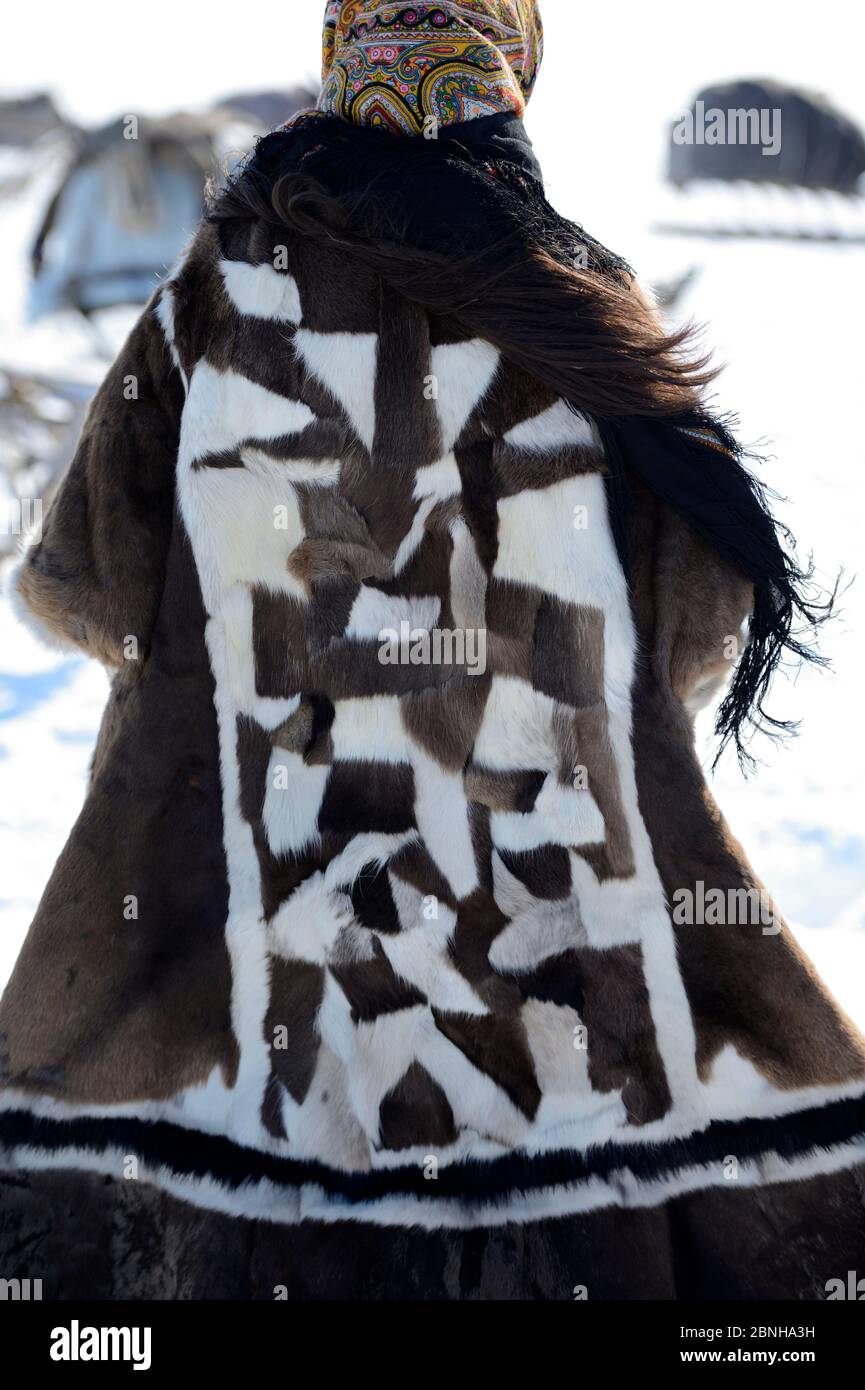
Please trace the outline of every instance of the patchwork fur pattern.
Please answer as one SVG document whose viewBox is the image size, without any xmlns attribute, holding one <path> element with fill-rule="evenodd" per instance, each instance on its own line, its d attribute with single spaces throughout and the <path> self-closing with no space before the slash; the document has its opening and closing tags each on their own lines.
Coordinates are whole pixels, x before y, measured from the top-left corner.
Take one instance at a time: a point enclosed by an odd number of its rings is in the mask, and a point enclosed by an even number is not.
<svg viewBox="0 0 865 1390">
<path fill-rule="evenodd" d="M 749 589 L 665 510 L 635 488 L 627 584 L 610 523 L 604 459 L 592 424 L 479 342 L 394 296 L 349 255 L 256 223 L 204 230 L 145 315 L 95 402 L 77 459 L 19 580 L 21 598 L 48 627 L 119 666 L 87 805 L 48 891 L 3 1002 L 6 1149 L 25 1166 L 77 1161 L 109 1173 L 119 1151 L 105 1116 L 124 1115 L 149 1177 L 198 1201 L 290 1220 L 354 1208 L 358 1220 L 462 1226 L 661 1201 L 672 1192 L 720 1182 L 739 1133 L 746 1183 L 845 1167 L 862 1151 L 865 1044 L 829 997 L 782 924 L 677 925 L 670 910 L 678 891 L 754 889 L 756 882 L 711 800 L 693 750 L 692 710 L 730 668 L 728 641 L 747 617 Z M 204 1169 L 180 1136 L 191 1129 L 228 1140 L 224 1173 Z M 147 905 L 139 929 L 123 925 L 127 895 Z M 177 812 L 192 787 L 200 797 L 199 819 Z M 488 1201 L 478 1164 L 503 1174 Z M 135 833 L 109 838 L 119 812 Z M 159 729 L 172 693 L 181 715 Z M 140 638 L 136 661 L 124 660 L 130 632 Z M 140 383 L 137 400 L 120 390 L 130 375 Z"/>
</svg>

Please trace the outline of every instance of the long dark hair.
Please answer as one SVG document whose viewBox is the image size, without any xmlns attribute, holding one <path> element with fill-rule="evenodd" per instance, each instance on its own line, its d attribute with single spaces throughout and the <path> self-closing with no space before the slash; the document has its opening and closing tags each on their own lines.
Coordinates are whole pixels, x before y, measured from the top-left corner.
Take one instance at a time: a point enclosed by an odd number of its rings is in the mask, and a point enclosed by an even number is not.
<svg viewBox="0 0 865 1390">
<path fill-rule="evenodd" d="M 744 744 L 756 728 L 775 735 L 793 727 L 770 716 L 763 706 L 773 675 L 785 656 L 821 662 L 809 639 L 832 610 L 832 596 L 821 599 L 812 586 L 812 569 L 798 565 L 789 532 L 772 517 L 765 488 L 753 474 L 729 424 L 706 407 L 703 392 L 716 375 L 690 327 L 666 333 L 627 263 L 551 208 L 531 165 L 484 141 L 483 120 L 461 127 L 460 137 L 428 141 L 352 127 L 339 121 L 314 118 L 261 139 L 250 161 L 213 200 L 209 217 L 217 223 L 258 219 L 346 248 L 399 294 L 485 340 L 596 423 L 617 488 L 611 496 L 625 499 L 629 471 L 637 474 L 755 587 L 749 641 L 717 716 L 718 754 L 733 740 L 743 765 L 751 761 Z"/>
<path fill-rule="evenodd" d="M 261 217 L 308 237 L 323 238 L 352 252 L 398 293 L 437 314 L 455 318 L 566 399 L 578 400 L 582 411 L 596 417 L 676 413 L 697 402 L 699 390 L 712 379 L 707 357 L 692 352 L 692 329 L 665 334 L 625 262 L 558 215 L 548 203 L 537 180 L 509 162 L 483 163 L 460 141 L 401 138 L 319 119 L 311 122 L 313 147 L 298 163 L 295 151 L 301 131 L 277 132 L 259 143 L 255 158 L 213 203 L 212 219 Z"/>
</svg>

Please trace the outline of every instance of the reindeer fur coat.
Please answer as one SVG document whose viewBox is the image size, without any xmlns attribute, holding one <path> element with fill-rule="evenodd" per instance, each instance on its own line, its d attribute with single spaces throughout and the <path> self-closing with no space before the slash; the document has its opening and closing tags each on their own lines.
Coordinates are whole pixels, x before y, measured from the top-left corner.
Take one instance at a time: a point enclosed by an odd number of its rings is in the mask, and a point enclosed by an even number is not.
<svg viewBox="0 0 865 1390">
<path fill-rule="evenodd" d="M 336 1268 L 359 1251 L 386 1253 L 399 1236 L 442 1254 L 423 1296 L 459 1296 L 445 1272 L 448 1254 L 474 1240 L 489 1297 L 528 1291 L 534 1240 L 548 1252 L 546 1297 L 569 1297 L 590 1250 L 596 1284 L 645 1221 L 724 1200 L 729 1241 L 782 1192 L 822 1231 L 865 1154 L 865 1048 L 770 903 L 713 801 L 694 748 L 693 713 L 723 683 L 750 601 L 750 586 L 638 483 L 623 543 L 614 537 L 603 452 L 595 425 L 480 341 L 396 295 L 347 251 L 252 220 L 242 229 L 207 224 L 145 311 L 93 403 L 75 459 L 16 580 L 21 603 L 49 641 L 84 649 L 114 672 L 85 804 L 50 881 L 2 1002 L 2 1161 L 8 1172 L 118 1185 L 131 1176 L 221 1222 L 273 1223 L 271 1242 L 319 1230 Z M 500 1233 L 519 1229 L 526 1283 L 501 1261 Z M 822 1271 L 794 1260 L 785 1289 L 798 1297 Z M 596 1234 L 616 1219 L 613 1245 Z"/>
</svg>

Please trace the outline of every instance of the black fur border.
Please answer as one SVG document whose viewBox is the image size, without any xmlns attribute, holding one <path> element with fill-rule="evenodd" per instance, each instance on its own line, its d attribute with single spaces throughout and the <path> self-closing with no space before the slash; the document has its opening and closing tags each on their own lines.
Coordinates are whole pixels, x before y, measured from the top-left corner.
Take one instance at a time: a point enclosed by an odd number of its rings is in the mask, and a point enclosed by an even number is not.
<svg viewBox="0 0 865 1390">
<path fill-rule="evenodd" d="M 282 1158 L 238 1145 L 229 1139 L 179 1127 L 168 1122 L 112 1117 L 51 1120 L 21 1109 L 0 1114 L 0 1149 L 80 1150 L 102 1153 L 111 1148 L 139 1156 L 150 1166 L 163 1166 L 181 1177 L 212 1179 L 232 1189 L 261 1180 L 292 1189 L 310 1185 L 349 1205 L 405 1195 L 431 1201 L 452 1199 L 471 1205 L 503 1201 L 514 1195 L 596 1179 L 609 1179 L 624 1171 L 643 1183 L 673 1177 L 684 1169 L 720 1165 L 729 1154 L 742 1162 L 769 1154 L 788 1160 L 865 1139 L 865 1096 L 832 1101 L 823 1106 L 770 1119 L 714 1122 L 698 1134 L 657 1144 L 602 1144 L 583 1153 L 571 1150 L 531 1156 L 517 1152 L 499 1159 L 462 1161 L 440 1166 L 432 1196 L 429 1182 L 417 1166 L 350 1174 L 313 1161 Z"/>
</svg>

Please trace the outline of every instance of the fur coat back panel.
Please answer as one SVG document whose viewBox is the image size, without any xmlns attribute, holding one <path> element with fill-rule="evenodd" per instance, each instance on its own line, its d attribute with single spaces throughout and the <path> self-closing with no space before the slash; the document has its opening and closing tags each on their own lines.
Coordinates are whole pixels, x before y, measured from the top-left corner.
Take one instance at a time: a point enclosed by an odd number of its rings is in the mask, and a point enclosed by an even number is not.
<svg viewBox="0 0 865 1390">
<path fill-rule="evenodd" d="M 76 457 L 16 581 L 22 602 L 52 640 L 81 647 L 115 670 L 86 802 L 52 877 L 0 1007 L 3 1085 L 0 1141 L 12 1166 L 80 1166 L 111 1172 L 132 1152 L 153 1181 L 196 1202 L 285 1221 L 350 1214 L 370 1222 L 455 1226 L 525 1220 L 606 1205 L 653 1204 L 680 1190 L 722 1183 L 732 1155 L 751 1184 L 846 1166 L 862 1154 L 865 1048 L 778 916 L 714 805 L 694 749 L 693 715 L 728 676 L 751 600 L 748 585 L 635 480 L 626 566 L 615 543 L 596 427 L 481 341 L 396 296 L 348 252 L 255 221 L 205 228 L 146 310 L 93 403 Z"/>
</svg>

